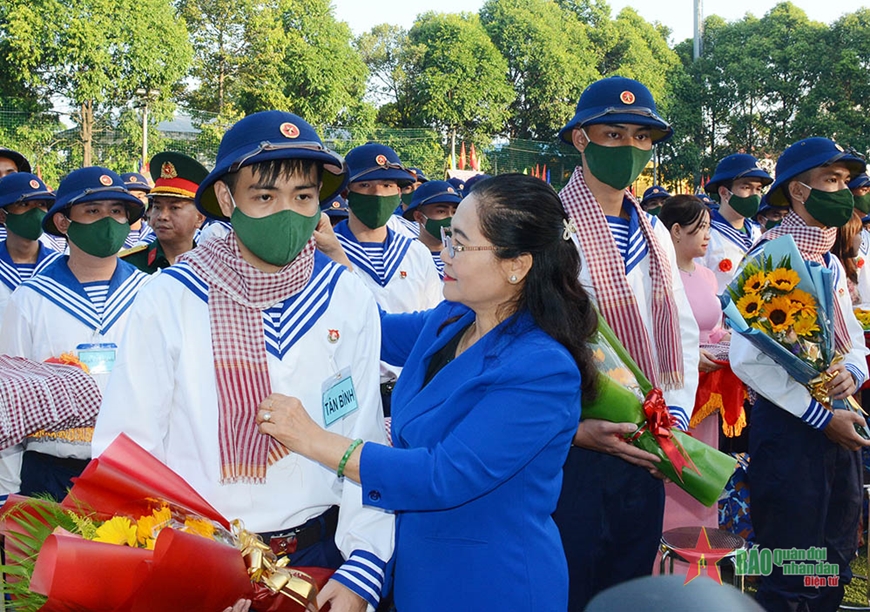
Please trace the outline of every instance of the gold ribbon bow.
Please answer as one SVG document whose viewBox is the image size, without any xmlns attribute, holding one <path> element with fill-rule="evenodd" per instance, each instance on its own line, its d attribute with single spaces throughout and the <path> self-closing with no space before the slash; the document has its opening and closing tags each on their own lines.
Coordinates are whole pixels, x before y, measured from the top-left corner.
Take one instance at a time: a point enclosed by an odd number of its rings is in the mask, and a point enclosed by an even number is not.
<svg viewBox="0 0 870 612">
<path fill-rule="evenodd" d="M 284 557 L 279 560 L 270 547 L 263 542 L 259 535 L 246 531 L 240 520 L 232 520 L 232 533 L 245 561 L 252 582 L 263 584 L 272 591 L 285 596 L 312 612 L 319 610 L 316 600 L 318 589 L 314 579 L 306 573 L 285 566 L 289 561 L 289 557 Z"/>
</svg>

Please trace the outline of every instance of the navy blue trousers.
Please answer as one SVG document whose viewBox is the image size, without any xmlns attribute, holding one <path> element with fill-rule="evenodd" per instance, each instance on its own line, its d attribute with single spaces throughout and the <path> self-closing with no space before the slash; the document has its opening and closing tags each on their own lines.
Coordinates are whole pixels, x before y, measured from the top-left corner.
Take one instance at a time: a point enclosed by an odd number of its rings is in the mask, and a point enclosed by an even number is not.
<svg viewBox="0 0 870 612">
<path fill-rule="evenodd" d="M 823 547 L 827 548 L 827 563 L 839 564 L 839 585 L 819 588 L 804 587 L 803 576 L 786 576 L 775 565 L 772 574 L 761 578 L 756 600 L 769 612 L 802 611 L 836 611 L 844 596 L 843 585 L 851 580 L 852 574 L 849 565 L 857 550 L 862 484 L 860 452 L 847 450 L 829 440 L 823 431 L 817 430 L 760 396 L 753 409 L 753 427 L 750 436 L 750 462 L 748 476 L 752 492 L 751 517 L 757 543 L 761 548 L 776 549 Z"/>
<path fill-rule="evenodd" d="M 569 612 L 581 612 L 594 595 L 611 586 L 639 577 L 651 574 L 661 537 L 665 495 L 663 483 L 643 469 L 613 456 L 572 446 L 563 469 L 563 483 L 560 498 L 553 517 L 559 528 L 569 568 Z"/>
<path fill-rule="evenodd" d="M 25 451 L 22 460 L 20 493 L 26 496 L 49 495 L 57 501 L 61 501 L 72 486 L 72 478 L 79 476 L 90 461 L 87 460 L 59 458 L 51 455 L 33 451 Z"/>
</svg>

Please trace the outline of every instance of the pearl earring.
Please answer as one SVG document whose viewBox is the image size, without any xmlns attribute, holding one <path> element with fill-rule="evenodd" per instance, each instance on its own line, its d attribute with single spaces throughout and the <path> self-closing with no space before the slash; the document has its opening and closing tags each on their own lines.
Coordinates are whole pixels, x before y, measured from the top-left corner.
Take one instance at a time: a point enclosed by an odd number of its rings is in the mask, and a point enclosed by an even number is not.
<svg viewBox="0 0 870 612">
<path fill-rule="evenodd" d="M 511 275 L 509 279 L 510 283 L 515 284 L 518 280 L 517 276 L 515 275 Z"/>
</svg>

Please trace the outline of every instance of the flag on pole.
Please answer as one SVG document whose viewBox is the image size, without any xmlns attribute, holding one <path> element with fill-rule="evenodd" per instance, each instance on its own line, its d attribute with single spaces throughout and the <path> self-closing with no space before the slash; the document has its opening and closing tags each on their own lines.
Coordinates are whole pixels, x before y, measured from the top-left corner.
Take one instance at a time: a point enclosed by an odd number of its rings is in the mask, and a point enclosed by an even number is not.
<svg viewBox="0 0 870 612">
<path fill-rule="evenodd" d="M 461 145 L 459 160 L 459 170 L 465 170 L 466 164 L 466 152 L 464 140 Z"/>
<path fill-rule="evenodd" d="M 470 147 L 470 163 L 471 169 L 475 171 L 479 171 L 479 163 L 476 152 L 474 143 L 472 143 Z"/>
</svg>

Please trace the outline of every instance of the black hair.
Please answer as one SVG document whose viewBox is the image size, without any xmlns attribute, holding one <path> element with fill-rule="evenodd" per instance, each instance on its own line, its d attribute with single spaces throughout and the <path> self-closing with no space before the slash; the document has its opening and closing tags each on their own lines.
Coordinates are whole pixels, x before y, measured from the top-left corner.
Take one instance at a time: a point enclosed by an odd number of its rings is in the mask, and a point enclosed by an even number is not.
<svg viewBox="0 0 870 612">
<path fill-rule="evenodd" d="M 532 255 L 533 261 L 517 299 L 509 305 L 520 311 L 526 310 L 540 328 L 568 349 L 575 361 L 582 376 L 582 393 L 585 400 L 594 397 L 597 374 L 588 340 L 596 333 L 598 323 L 597 314 L 588 295 L 579 282 L 580 258 L 573 241 L 564 239 L 563 235 L 568 218 L 555 191 L 545 181 L 522 174 L 504 174 L 477 182 L 474 191 L 481 231 L 485 238 L 499 249 L 493 252 L 500 259 L 511 259 L 526 253 Z"/>
<path fill-rule="evenodd" d="M 259 162 L 249 165 L 253 174 L 268 183 L 276 181 L 280 175 L 290 177 L 296 175 L 309 176 L 313 167 L 316 171 L 318 183 L 322 181 L 323 171 L 323 163 L 315 160 L 294 158 L 292 159 L 276 159 Z M 238 175 L 237 171 L 223 175 L 219 180 L 226 184 L 230 191 L 234 195 Z"/>
<path fill-rule="evenodd" d="M 670 230 L 676 224 L 687 229 L 688 233 L 693 234 L 699 230 L 705 214 L 710 213 L 708 208 L 697 196 L 681 194 L 667 198 L 664 202 L 658 216 L 659 220 Z"/>
</svg>

